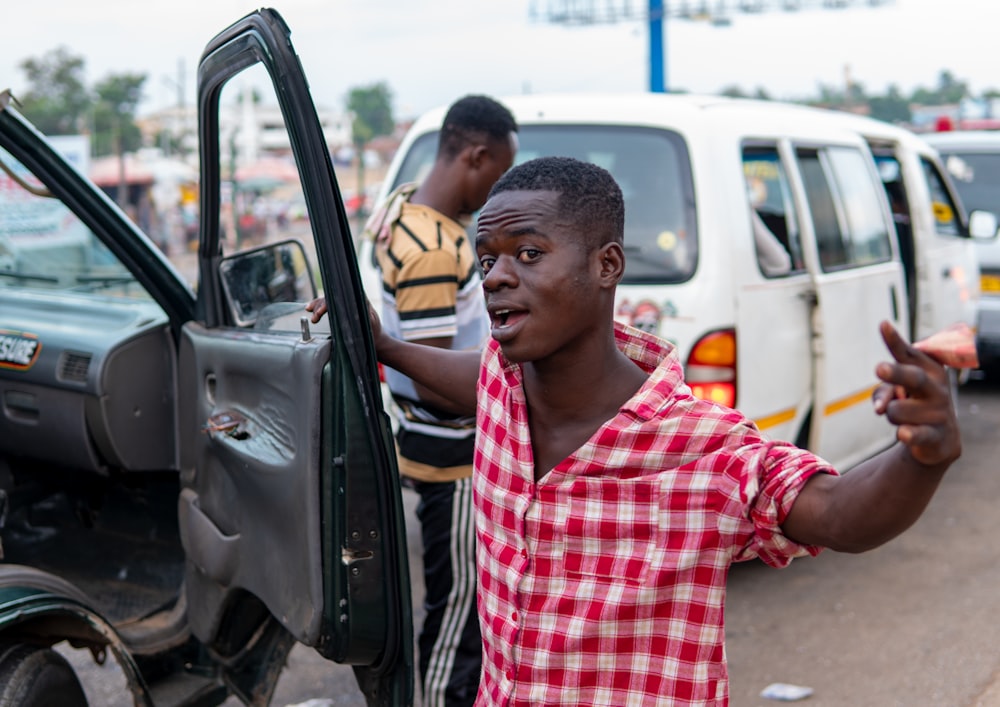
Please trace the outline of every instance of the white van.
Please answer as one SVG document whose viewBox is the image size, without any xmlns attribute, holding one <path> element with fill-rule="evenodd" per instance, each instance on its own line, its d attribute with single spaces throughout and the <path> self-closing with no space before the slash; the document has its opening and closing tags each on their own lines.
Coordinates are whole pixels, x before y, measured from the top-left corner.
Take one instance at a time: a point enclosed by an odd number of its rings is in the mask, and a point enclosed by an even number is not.
<svg viewBox="0 0 1000 707">
<path fill-rule="evenodd" d="M 1000 219 L 1000 131 L 954 131 L 928 134 L 924 136 L 927 142 L 937 149 L 954 182 L 961 199 L 967 208 L 987 210 Z M 983 367 L 995 372 L 1000 368 L 1000 240 L 978 242 L 982 297 L 980 301 L 977 336 L 980 360 Z"/>
<path fill-rule="evenodd" d="M 889 356 L 878 333 L 878 321 L 888 319 L 907 336 L 922 336 L 959 320 L 974 324 L 979 275 L 961 209 L 933 152 L 909 133 L 871 121 L 794 105 L 687 95 L 524 95 L 505 99 L 520 125 L 518 163 L 543 155 L 567 155 L 598 164 L 612 172 L 624 192 L 626 272 L 618 291 L 617 318 L 675 342 L 695 394 L 740 408 L 772 436 L 810 448 L 841 468 L 847 468 L 892 443 L 895 431 L 871 410 L 875 364 Z M 383 193 L 406 181 L 419 180 L 433 162 L 444 107 L 425 114 L 413 125 L 388 170 Z M 902 181 L 907 190 L 912 255 L 901 251 L 890 205 L 871 149 L 877 145 L 882 170 L 887 182 Z M 932 216 L 932 201 L 949 208 L 950 226 Z M 371 273 L 370 244 L 361 243 L 360 264 Z M 377 299 L 377 275 L 367 276 L 369 297 Z"/>
</svg>

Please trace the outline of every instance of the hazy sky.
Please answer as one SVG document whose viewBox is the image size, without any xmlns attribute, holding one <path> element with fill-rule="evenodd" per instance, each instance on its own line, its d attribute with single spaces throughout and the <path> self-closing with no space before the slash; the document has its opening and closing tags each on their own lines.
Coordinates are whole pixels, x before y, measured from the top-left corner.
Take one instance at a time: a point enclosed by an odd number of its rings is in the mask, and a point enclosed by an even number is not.
<svg viewBox="0 0 1000 707">
<path fill-rule="evenodd" d="M 545 10 L 547 0 L 275 0 L 273 5 L 288 23 L 317 105 L 342 109 L 348 89 L 384 79 L 392 90 L 397 117 L 408 117 L 472 91 L 501 96 L 526 92 L 605 91 L 647 91 L 649 62 L 647 22 L 638 20 L 611 25 L 565 27 L 532 19 L 532 8 Z M 867 8 L 865 0 L 852 0 L 855 7 L 842 10 L 805 9 L 795 13 L 735 14 L 729 27 L 670 19 L 666 27 L 666 70 L 668 87 L 712 94 L 733 83 L 749 91 L 762 86 L 775 98 L 798 98 L 816 95 L 820 84 L 843 86 L 847 72 L 870 92 L 882 92 L 894 82 L 906 93 L 918 86 L 934 87 L 941 69 L 947 69 L 977 92 L 1000 85 L 1000 68 L 995 39 L 1000 22 L 1000 3 L 995 0 L 896 0 L 888 7 Z M 139 72 L 148 74 L 143 112 L 178 102 L 177 82 L 181 81 L 187 103 L 194 101 L 197 61 L 211 36 L 259 5 L 237 0 L 5 0 L 3 39 L 0 43 L 0 88 L 24 89 L 21 61 L 63 46 L 86 60 L 88 85 L 110 73 Z M 647 0 L 632 0 L 633 8 L 644 9 Z M 600 7 L 616 0 L 593 0 Z M 723 0 L 728 7 L 740 0 Z"/>
</svg>

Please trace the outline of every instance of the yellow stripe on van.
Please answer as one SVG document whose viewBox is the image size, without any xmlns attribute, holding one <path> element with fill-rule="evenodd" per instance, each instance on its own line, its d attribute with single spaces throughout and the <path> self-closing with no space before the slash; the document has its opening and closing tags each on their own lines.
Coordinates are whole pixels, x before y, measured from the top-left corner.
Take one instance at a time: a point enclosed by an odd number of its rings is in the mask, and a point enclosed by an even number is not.
<svg viewBox="0 0 1000 707">
<path fill-rule="evenodd" d="M 755 423 L 760 430 L 768 429 L 792 420 L 795 416 L 796 410 L 792 408 L 787 410 L 783 411 L 755 420 Z"/>
<path fill-rule="evenodd" d="M 869 401 L 877 385 L 870 386 L 870 387 L 841 399 L 832 402 L 826 405 L 824 409 L 824 416 L 829 416 L 839 412 L 847 408 L 862 402 Z"/>
</svg>

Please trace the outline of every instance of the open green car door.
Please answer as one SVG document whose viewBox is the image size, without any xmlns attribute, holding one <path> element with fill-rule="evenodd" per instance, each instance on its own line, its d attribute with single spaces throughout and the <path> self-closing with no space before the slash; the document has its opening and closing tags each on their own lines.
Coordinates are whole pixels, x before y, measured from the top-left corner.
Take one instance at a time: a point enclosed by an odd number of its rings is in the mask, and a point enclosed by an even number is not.
<svg viewBox="0 0 1000 707">
<path fill-rule="evenodd" d="M 352 664 L 370 704 L 409 705 L 412 697 L 412 627 L 402 507 L 389 425 L 382 410 L 376 364 L 351 235 L 327 145 L 286 25 L 276 11 L 264 9 L 243 18 L 208 43 L 199 67 L 201 186 L 198 310 L 203 316 L 182 326 L 179 361 L 181 465 L 180 532 L 188 560 L 184 581 L 193 633 L 204 643 L 238 652 L 258 622 L 242 620 L 266 610 L 291 636 L 337 662 Z M 240 230 L 246 222 L 235 155 L 252 161 L 261 137 L 242 116 L 255 108 L 261 93 L 272 92 L 281 114 L 271 121 L 286 130 L 307 216 L 298 220 L 300 230 L 311 234 L 301 248 L 239 248 L 256 236 Z M 294 270 L 307 251 L 314 253 L 330 312 L 326 322 L 312 326 L 300 304 L 312 298 L 308 274 Z M 231 258 L 223 254 L 235 245 L 241 254 Z"/>
</svg>

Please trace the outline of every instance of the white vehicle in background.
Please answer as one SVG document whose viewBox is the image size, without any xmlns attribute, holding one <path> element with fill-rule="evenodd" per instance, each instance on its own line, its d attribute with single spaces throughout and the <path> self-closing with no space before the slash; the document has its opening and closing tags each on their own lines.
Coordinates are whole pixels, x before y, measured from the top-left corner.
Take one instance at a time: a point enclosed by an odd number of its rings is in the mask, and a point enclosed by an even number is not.
<svg viewBox="0 0 1000 707">
<path fill-rule="evenodd" d="M 923 336 L 960 320 L 974 325 L 979 275 L 964 215 L 933 152 L 906 131 L 852 116 L 793 105 L 690 95 L 524 95 L 504 99 L 520 125 L 518 163 L 547 154 L 569 156 L 598 164 L 612 172 L 624 193 L 626 272 L 618 291 L 618 318 L 676 343 L 694 394 L 742 409 L 770 435 L 814 450 L 840 468 L 848 468 L 893 442 L 894 429 L 870 410 L 875 365 L 888 356 L 878 332 L 879 320 L 890 320 L 908 337 Z M 404 181 L 419 181 L 433 163 L 444 107 L 426 113 L 411 127 L 387 172 L 382 195 Z M 883 180 L 904 185 L 912 229 L 901 245 Z M 370 299 L 379 299 L 378 279 L 371 265 L 371 243 L 360 243 L 359 262 Z"/>
<path fill-rule="evenodd" d="M 965 206 L 970 209 L 990 211 L 1000 219 L 1000 133 L 989 131 L 956 131 L 927 134 L 923 136 L 940 154 Z M 995 369 L 1000 361 L 1000 241 L 993 239 L 979 244 L 978 255 L 981 274 L 981 296 L 977 334 L 979 354 L 983 367 Z"/>
</svg>

